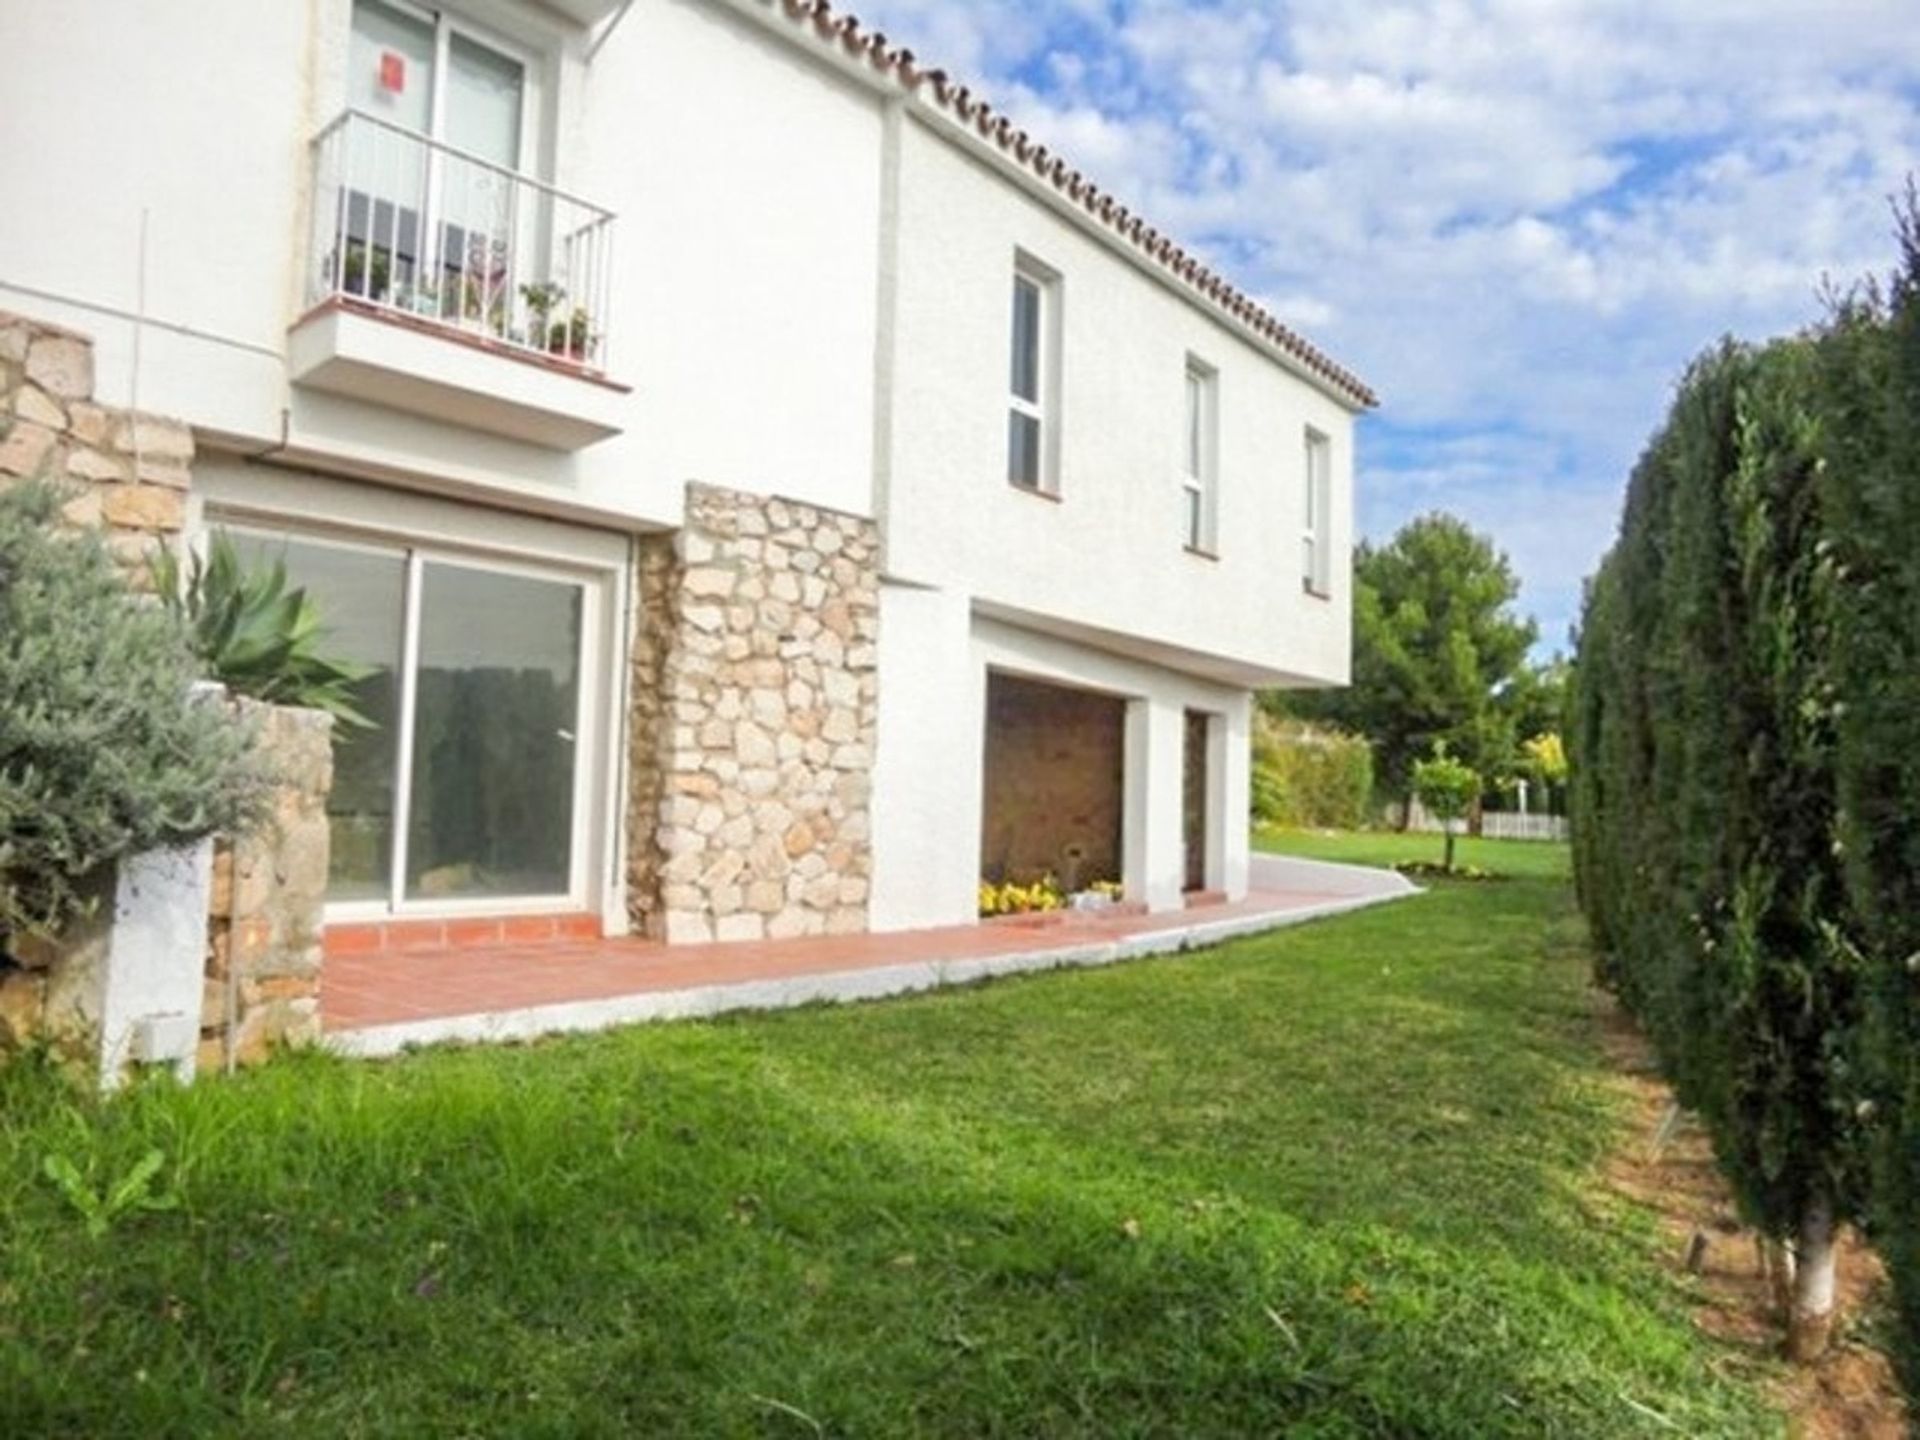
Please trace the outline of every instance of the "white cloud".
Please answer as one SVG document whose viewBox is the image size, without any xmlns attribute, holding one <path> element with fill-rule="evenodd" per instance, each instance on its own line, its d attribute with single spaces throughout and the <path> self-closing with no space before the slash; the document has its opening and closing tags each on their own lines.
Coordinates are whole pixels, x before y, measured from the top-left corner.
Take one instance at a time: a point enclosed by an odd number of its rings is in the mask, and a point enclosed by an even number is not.
<svg viewBox="0 0 1920 1440">
<path fill-rule="evenodd" d="M 1409 0 L 1341 5 L 1275 0 L 878 0 L 863 8 L 932 63 L 950 64 L 1096 179 L 1205 252 L 1230 255 L 1233 276 L 1377 385 L 1386 405 L 1362 451 L 1363 513 L 1378 532 L 1436 504 L 1460 510 L 1510 548 L 1551 639 L 1563 632 L 1583 575 L 1610 540 L 1623 476 L 1689 356 L 1724 332 L 1764 336 L 1811 320 L 1821 275 L 1851 278 L 1891 260 L 1887 197 L 1920 162 L 1920 26 L 1907 0 L 1694 0 L 1660 7 L 1637 0 Z M 1424 426 L 1445 437 L 1413 454 L 1405 436 Z"/>
</svg>

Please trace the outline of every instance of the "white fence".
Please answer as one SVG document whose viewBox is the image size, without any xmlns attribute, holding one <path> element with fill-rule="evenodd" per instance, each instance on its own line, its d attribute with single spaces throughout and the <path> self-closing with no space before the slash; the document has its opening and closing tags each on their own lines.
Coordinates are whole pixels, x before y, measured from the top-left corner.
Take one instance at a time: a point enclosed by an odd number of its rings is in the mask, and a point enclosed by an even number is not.
<svg viewBox="0 0 1920 1440">
<path fill-rule="evenodd" d="M 1523 814 L 1515 812 L 1484 811 L 1481 832 L 1483 838 L 1551 842 L 1563 842 L 1569 839 L 1568 821 L 1565 817 L 1546 814 Z M 1410 829 L 1428 833 L 1443 833 L 1443 823 L 1428 813 L 1415 801 L 1411 807 Z M 1457 833 L 1466 833 L 1466 825 L 1462 820 Z"/>
</svg>

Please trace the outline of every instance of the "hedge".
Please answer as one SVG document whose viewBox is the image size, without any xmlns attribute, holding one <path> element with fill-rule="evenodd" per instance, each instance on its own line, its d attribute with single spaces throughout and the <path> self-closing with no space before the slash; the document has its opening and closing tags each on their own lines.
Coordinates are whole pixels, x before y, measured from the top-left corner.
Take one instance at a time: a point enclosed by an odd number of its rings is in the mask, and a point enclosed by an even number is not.
<svg viewBox="0 0 1920 1440">
<path fill-rule="evenodd" d="M 1850 1054 L 1862 1011 L 1857 958 L 1833 923 L 1845 905 L 1834 834 L 1833 717 L 1829 663 L 1835 572 L 1820 543 L 1818 428 L 1810 403 L 1818 344 L 1800 337 L 1758 349 L 1726 344 L 1700 358 L 1687 373 L 1667 422 L 1633 471 L 1620 538 L 1588 592 L 1573 686 L 1573 810 L 1578 891 L 1604 955 L 1604 976 L 1644 1024 L 1681 1101 L 1703 1117 L 1746 1219 L 1800 1254 L 1803 1274 L 1791 1332 L 1794 1350 L 1809 1357 L 1824 1347 L 1831 1306 L 1819 1293 L 1830 1272 L 1833 1225 L 1859 1214 L 1864 1196 L 1861 1089 Z"/>
<path fill-rule="evenodd" d="M 1920 1395 L 1920 213 L 1910 186 L 1901 218 L 1902 266 L 1886 293 L 1863 289 L 1839 307 L 1821 349 L 1818 401 L 1824 422 L 1823 477 L 1828 548 L 1841 588 L 1833 633 L 1839 847 L 1850 901 L 1845 931 L 1859 950 L 1869 976 L 1868 1025 L 1860 1049 L 1873 1081 L 1876 1110 L 1875 1240 L 1891 1271 L 1901 1312 L 1894 1350 L 1910 1395 Z"/>
<path fill-rule="evenodd" d="M 1366 740 L 1336 730 L 1278 718 L 1257 711 L 1253 739 L 1252 805 L 1254 820 L 1264 824 L 1296 828 L 1360 828 L 1369 821 L 1373 786 L 1372 751 Z"/>
<path fill-rule="evenodd" d="M 1801 1271 L 1789 1338 L 1802 1356 L 1823 1344 L 1827 1319 L 1819 1289 L 1829 1221 L 1867 1217 L 1893 1276 L 1902 1316 L 1895 1347 L 1910 1390 L 1920 1389 L 1920 226 L 1911 190 L 1902 214 L 1903 267 L 1889 288 L 1861 287 L 1813 331 L 1758 348 L 1725 343 L 1696 361 L 1630 481 L 1620 537 L 1588 588 L 1568 712 L 1576 886 L 1600 951 L 1602 975 L 1646 1026 L 1681 1099 L 1704 1117 L 1746 1217 L 1797 1252 Z"/>
</svg>

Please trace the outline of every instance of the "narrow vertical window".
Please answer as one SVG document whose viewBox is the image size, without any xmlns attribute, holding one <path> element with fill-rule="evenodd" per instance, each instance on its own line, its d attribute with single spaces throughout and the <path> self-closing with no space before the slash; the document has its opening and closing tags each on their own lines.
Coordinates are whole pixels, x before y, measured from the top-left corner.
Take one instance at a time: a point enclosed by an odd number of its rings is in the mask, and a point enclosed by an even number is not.
<svg viewBox="0 0 1920 1440">
<path fill-rule="evenodd" d="M 1054 278 L 1023 258 L 1016 264 L 1012 296 L 1008 458 L 1008 480 L 1014 486 L 1050 494 L 1056 491 L 1055 460 L 1057 441 L 1053 416 L 1056 375 L 1058 285 Z"/>
<path fill-rule="evenodd" d="M 1331 479 L 1330 442 L 1326 436 L 1310 428 L 1305 433 L 1305 464 L 1303 546 L 1303 588 L 1308 593 L 1323 597 L 1331 594 Z"/>
<path fill-rule="evenodd" d="M 1187 548 L 1203 552 L 1212 552 L 1214 535 L 1216 373 L 1200 361 L 1189 358 L 1185 371 L 1182 458 L 1180 473 L 1182 539 Z"/>
</svg>

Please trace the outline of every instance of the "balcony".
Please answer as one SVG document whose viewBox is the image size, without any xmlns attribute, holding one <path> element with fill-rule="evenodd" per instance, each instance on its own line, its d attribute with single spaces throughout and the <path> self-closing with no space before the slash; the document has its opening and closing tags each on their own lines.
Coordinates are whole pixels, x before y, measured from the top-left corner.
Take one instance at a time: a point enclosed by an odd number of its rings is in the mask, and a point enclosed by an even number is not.
<svg viewBox="0 0 1920 1440">
<path fill-rule="evenodd" d="M 330 123 L 313 141 L 313 228 L 308 251 L 306 310 L 289 336 L 289 367 L 296 383 L 557 449 L 574 450 L 617 433 L 626 389 L 607 379 L 613 213 L 550 186 L 367 114 L 349 110 Z"/>
</svg>

